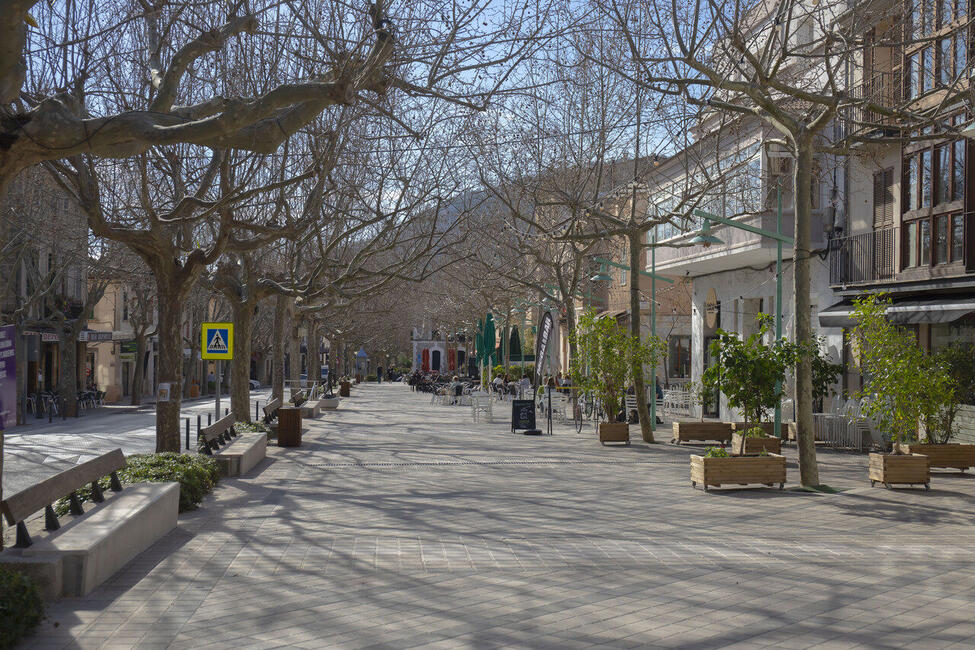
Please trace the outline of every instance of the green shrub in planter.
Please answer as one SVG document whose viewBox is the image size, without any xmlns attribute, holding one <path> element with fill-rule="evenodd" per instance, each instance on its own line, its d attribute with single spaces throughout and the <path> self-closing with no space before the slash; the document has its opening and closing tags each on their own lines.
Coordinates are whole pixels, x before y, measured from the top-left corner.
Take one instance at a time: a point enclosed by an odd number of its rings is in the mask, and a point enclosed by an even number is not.
<svg viewBox="0 0 975 650">
<path fill-rule="evenodd" d="M 27 576 L 0 567 L 0 649 L 12 648 L 25 636 L 32 632 L 43 619 L 43 602 L 36 586 Z"/>
<path fill-rule="evenodd" d="M 167 452 L 161 453 L 130 455 L 127 459 L 127 465 L 117 473 L 122 483 L 153 482 L 165 482 L 174 481 L 180 483 L 180 496 L 179 511 L 184 512 L 196 509 L 205 495 L 211 491 L 219 479 L 219 464 L 210 456 Z M 62 498 L 55 505 L 56 512 L 60 515 L 66 514 L 69 510 L 68 498 Z M 89 501 L 91 496 L 90 485 L 76 492 L 82 501 Z M 100 481 L 103 490 L 109 490 L 109 481 L 107 477 Z"/>
<path fill-rule="evenodd" d="M 730 457 L 728 453 L 724 448 L 720 447 L 713 447 L 708 447 L 706 452 L 705 457 L 710 458 L 723 458 Z"/>
<path fill-rule="evenodd" d="M 244 422 L 238 422 L 233 426 L 238 433 L 270 433 L 270 428 L 262 421 L 250 422 L 252 423 Z"/>
</svg>

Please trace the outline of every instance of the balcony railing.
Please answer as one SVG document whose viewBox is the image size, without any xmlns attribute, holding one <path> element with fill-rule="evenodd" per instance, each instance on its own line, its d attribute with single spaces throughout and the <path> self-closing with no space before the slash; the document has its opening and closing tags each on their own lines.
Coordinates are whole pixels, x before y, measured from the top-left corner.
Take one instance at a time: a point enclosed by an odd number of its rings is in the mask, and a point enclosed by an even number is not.
<svg viewBox="0 0 975 650">
<path fill-rule="evenodd" d="M 831 242 L 830 263 L 830 285 L 861 284 L 893 280 L 896 268 L 895 261 L 895 244 L 897 237 L 898 228 L 891 226 L 835 239 Z"/>
<path fill-rule="evenodd" d="M 847 128 L 851 133 L 892 128 L 897 126 L 895 118 L 868 108 L 867 103 L 882 107 L 894 108 L 903 100 L 903 78 L 900 72 L 882 72 L 875 73 L 858 85 L 853 86 L 849 93 L 851 105 L 847 111 Z"/>
</svg>

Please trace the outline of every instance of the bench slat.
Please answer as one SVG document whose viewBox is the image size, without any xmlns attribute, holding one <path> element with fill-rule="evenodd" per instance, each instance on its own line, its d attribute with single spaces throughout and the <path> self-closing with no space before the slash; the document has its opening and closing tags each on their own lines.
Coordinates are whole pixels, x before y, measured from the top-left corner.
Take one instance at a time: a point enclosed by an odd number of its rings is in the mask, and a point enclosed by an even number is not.
<svg viewBox="0 0 975 650">
<path fill-rule="evenodd" d="M 10 525 L 14 525 L 61 498 L 91 482 L 99 479 L 126 466 L 124 453 L 119 448 L 54 475 L 7 498 L 0 504 L 0 508 Z"/>
<path fill-rule="evenodd" d="M 218 420 L 212 425 L 205 427 L 200 430 L 200 436 L 204 441 L 208 442 L 220 437 L 232 427 L 236 422 L 234 414 L 232 413 Z"/>
</svg>

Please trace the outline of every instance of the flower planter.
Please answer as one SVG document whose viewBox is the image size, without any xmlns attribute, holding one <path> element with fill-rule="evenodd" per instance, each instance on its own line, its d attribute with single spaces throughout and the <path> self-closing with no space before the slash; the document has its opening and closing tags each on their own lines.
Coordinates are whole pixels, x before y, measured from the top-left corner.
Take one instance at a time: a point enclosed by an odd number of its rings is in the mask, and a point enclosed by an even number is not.
<svg viewBox="0 0 975 650">
<path fill-rule="evenodd" d="M 702 486 L 705 492 L 710 486 L 719 487 L 730 484 L 744 485 L 753 484 L 762 484 L 770 487 L 777 482 L 781 490 L 786 480 L 786 457 L 776 454 L 770 454 L 766 456 L 748 456 L 708 457 L 696 455 L 690 455 L 690 467 L 692 487 Z"/>
<path fill-rule="evenodd" d="M 336 410 L 339 405 L 339 397 L 332 397 L 330 398 L 322 398 L 319 403 L 320 407 L 324 410 Z"/>
<path fill-rule="evenodd" d="M 769 436 L 758 438 L 753 437 L 743 438 L 741 433 L 733 433 L 731 445 L 731 453 L 738 455 L 743 455 L 760 454 L 763 450 L 767 453 L 781 454 L 781 440 L 773 436 Z M 742 449 L 742 440 L 744 440 L 744 449 Z"/>
<path fill-rule="evenodd" d="M 605 422 L 601 422 L 598 426 L 599 441 L 603 444 L 610 442 L 622 442 L 629 446 L 629 425 L 624 422 L 617 422 L 613 423 Z"/>
<path fill-rule="evenodd" d="M 673 437 L 670 443 L 677 444 L 684 442 L 696 442 L 715 441 L 726 446 L 732 439 L 732 423 L 722 422 L 682 421 L 673 423 Z"/>
<path fill-rule="evenodd" d="M 910 444 L 898 443 L 895 448 L 903 454 L 921 454 L 927 456 L 929 461 L 929 468 L 954 468 L 962 471 L 975 466 L 975 445 L 971 444 L 952 443 L 944 444 Z"/>
<path fill-rule="evenodd" d="M 925 489 L 929 489 L 930 477 L 928 457 L 917 453 L 908 454 L 890 454 L 870 453 L 869 458 L 869 476 L 872 486 L 879 482 L 889 489 L 892 485 L 899 484 L 924 485 Z"/>
</svg>

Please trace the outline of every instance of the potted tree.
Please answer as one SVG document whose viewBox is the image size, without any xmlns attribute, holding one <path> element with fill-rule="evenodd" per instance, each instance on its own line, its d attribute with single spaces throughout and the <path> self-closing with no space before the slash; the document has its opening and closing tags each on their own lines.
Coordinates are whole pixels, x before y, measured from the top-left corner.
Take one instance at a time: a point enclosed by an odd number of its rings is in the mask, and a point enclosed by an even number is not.
<svg viewBox="0 0 975 650">
<path fill-rule="evenodd" d="M 951 382 L 942 365 L 918 347 L 914 334 L 887 320 L 886 313 L 891 301 L 881 293 L 854 300 L 855 309 L 852 317 L 856 325 L 850 334 L 850 345 L 865 377 L 865 384 L 857 395 L 861 403 L 861 413 L 873 419 L 884 436 L 892 442 L 892 453 L 870 453 L 869 476 L 872 486 L 879 482 L 889 488 L 895 484 L 920 484 L 929 489 L 930 477 L 928 456 L 914 452 L 913 446 L 918 444 L 920 422 L 933 420 L 951 398 Z"/>
<path fill-rule="evenodd" d="M 781 450 L 781 440 L 772 436 L 772 422 L 763 422 L 781 399 L 786 371 L 794 363 L 798 353 L 797 345 L 785 340 L 778 340 L 766 345 L 772 321 L 770 315 L 758 314 L 759 329 L 746 338 L 719 329 L 710 349 L 711 358 L 717 360 L 703 374 L 702 383 L 705 390 L 719 390 L 726 398 L 730 407 L 741 410 L 746 423 L 733 423 L 732 449 L 734 454 L 743 455 L 764 451 L 778 454 Z"/>
<path fill-rule="evenodd" d="M 925 442 L 913 443 L 900 443 L 898 446 L 903 453 L 919 453 L 927 456 L 929 460 L 929 467 L 954 468 L 962 471 L 975 466 L 975 445 L 950 442 L 956 428 L 956 420 L 961 404 L 975 403 L 975 347 L 970 343 L 956 342 L 938 351 L 934 356 L 934 362 L 949 379 L 948 393 L 945 401 L 937 411 L 925 416 L 924 429 Z"/>
<path fill-rule="evenodd" d="M 600 443 L 619 442 L 629 445 L 629 426 L 626 421 L 625 413 L 620 417 L 627 388 L 633 383 L 632 368 L 636 366 L 655 368 L 665 346 L 658 337 L 649 337 L 645 342 L 625 332 L 613 318 L 597 317 L 595 310 L 589 310 L 581 316 L 576 328 L 572 334 L 577 352 L 570 364 L 570 374 L 574 385 L 593 394 L 600 400 L 606 420 L 597 425 Z"/>
</svg>

